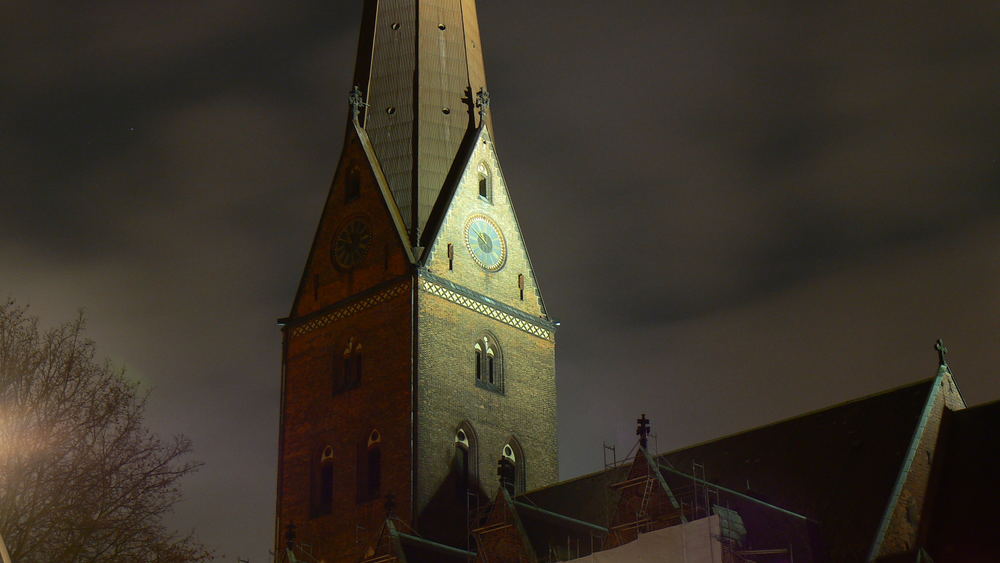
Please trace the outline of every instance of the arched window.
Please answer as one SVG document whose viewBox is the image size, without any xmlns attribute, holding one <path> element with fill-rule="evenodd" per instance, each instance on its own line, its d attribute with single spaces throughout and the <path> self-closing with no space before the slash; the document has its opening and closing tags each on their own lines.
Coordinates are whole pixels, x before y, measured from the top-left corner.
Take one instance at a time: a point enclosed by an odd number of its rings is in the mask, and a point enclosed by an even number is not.
<svg viewBox="0 0 1000 563">
<path fill-rule="evenodd" d="M 333 394 L 335 395 L 341 392 L 352 389 L 357 388 L 360 384 L 363 372 L 363 347 L 353 336 L 348 342 L 342 353 L 342 358 L 339 362 L 335 361 L 333 368 Z"/>
<path fill-rule="evenodd" d="M 312 516 L 315 517 L 326 515 L 332 513 L 334 482 L 334 467 L 333 450 L 332 446 L 326 445 L 321 452 L 318 466 L 314 474 L 315 478 L 312 497 Z"/>
<path fill-rule="evenodd" d="M 501 448 L 501 456 L 498 462 L 498 476 L 501 484 L 512 496 L 524 492 L 526 480 L 525 473 L 525 464 L 523 452 L 516 439 L 512 438 Z"/>
<path fill-rule="evenodd" d="M 479 197 L 488 202 L 492 202 L 492 176 L 490 170 L 485 163 L 481 163 L 478 167 L 478 179 Z"/>
<path fill-rule="evenodd" d="M 464 505 L 468 502 L 469 495 L 473 494 L 477 486 L 478 465 L 477 460 L 477 442 L 475 432 L 469 424 L 463 423 L 456 431 L 454 440 L 455 446 L 454 472 L 456 479 L 456 491 L 459 502 Z"/>
<path fill-rule="evenodd" d="M 381 489 L 382 458 L 381 453 L 381 444 L 382 438 L 379 430 L 372 430 L 368 437 L 366 447 L 359 453 L 358 472 L 358 491 L 359 503 L 379 498 Z"/>
<path fill-rule="evenodd" d="M 503 364 L 501 351 L 499 345 L 494 337 L 488 335 L 482 337 L 474 343 L 476 384 L 495 391 L 503 392 Z"/>
</svg>

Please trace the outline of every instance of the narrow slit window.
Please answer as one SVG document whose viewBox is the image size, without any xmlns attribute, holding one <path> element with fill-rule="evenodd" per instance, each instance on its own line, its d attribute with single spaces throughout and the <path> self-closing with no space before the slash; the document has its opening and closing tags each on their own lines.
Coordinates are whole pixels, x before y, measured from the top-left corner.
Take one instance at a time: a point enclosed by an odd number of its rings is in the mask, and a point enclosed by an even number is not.
<svg viewBox="0 0 1000 563">
<path fill-rule="evenodd" d="M 352 387 L 358 387 L 362 378 L 363 370 L 363 354 L 361 354 L 360 345 L 353 359 L 353 376 Z"/>
<path fill-rule="evenodd" d="M 372 430 L 367 441 L 367 445 L 363 442 L 359 444 L 358 460 L 357 467 L 358 502 L 366 502 L 379 498 L 381 491 L 382 469 L 381 436 L 379 430 Z"/>
<path fill-rule="evenodd" d="M 357 168 L 351 168 L 349 172 L 345 188 L 345 202 L 350 202 L 360 198 L 360 174 Z"/>
<path fill-rule="evenodd" d="M 482 351 L 477 343 L 475 354 L 475 364 L 476 380 L 481 382 L 482 378 Z"/>
<path fill-rule="evenodd" d="M 474 433 L 470 427 L 464 424 L 456 430 L 454 441 L 456 450 L 453 469 L 456 483 L 456 499 L 459 505 L 468 509 L 475 498 L 476 480 L 476 443 Z"/>
<path fill-rule="evenodd" d="M 484 200 L 492 203 L 492 177 L 489 168 L 484 164 L 480 164 L 478 168 L 478 179 L 479 197 Z"/>
<path fill-rule="evenodd" d="M 369 448 L 368 455 L 368 468 L 367 499 L 375 499 L 379 497 L 381 482 L 381 451 L 379 446 L 374 446 Z"/>
<path fill-rule="evenodd" d="M 314 474 L 316 479 L 313 484 L 312 491 L 311 513 L 312 517 L 318 517 L 332 513 L 334 486 L 334 475 L 333 452 L 332 446 L 327 445 L 323 450 L 320 456 L 319 465 Z"/>
</svg>

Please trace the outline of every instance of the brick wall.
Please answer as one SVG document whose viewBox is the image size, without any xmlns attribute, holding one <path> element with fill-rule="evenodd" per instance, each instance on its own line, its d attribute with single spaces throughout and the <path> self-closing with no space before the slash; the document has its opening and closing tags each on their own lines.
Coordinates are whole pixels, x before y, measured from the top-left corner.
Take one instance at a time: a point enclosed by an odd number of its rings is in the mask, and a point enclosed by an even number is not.
<svg viewBox="0 0 1000 563">
<path fill-rule="evenodd" d="M 421 532 L 448 541 L 433 515 L 449 514 L 463 524 L 464 504 L 456 495 L 452 475 L 455 452 L 454 434 L 461 423 L 467 422 L 477 433 L 476 464 L 482 497 L 487 500 L 493 498 L 498 485 L 496 471 L 502 448 L 513 436 L 522 449 L 527 489 L 554 483 L 558 477 L 556 412 L 555 344 L 502 173 L 488 132 L 483 129 L 457 187 L 435 241 L 429 246 L 426 267 L 431 274 L 522 312 L 529 319 L 548 328 L 544 337 L 529 333 L 445 297 L 422 291 L 418 292 L 418 433 L 416 509 L 420 515 Z M 475 263 L 465 243 L 465 227 L 470 216 L 485 214 L 497 223 L 505 239 L 507 248 L 504 266 L 497 271 L 488 271 Z M 503 356 L 504 387 L 502 394 L 476 385 L 474 343 L 485 334 L 498 340 Z M 491 184 L 491 196 L 488 201 L 479 194 L 479 167 L 486 167 Z M 520 293 L 519 279 L 523 275 L 524 297 Z M 449 261 L 449 243 L 454 251 Z"/>
<path fill-rule="evenodd" d="M 454 434 L 462 422 L 469 422 L 477 436 L 478 478 L 484 497 L 493 498 L 498 484 L 496 471 L 503 447 L 513 436 L 523 450 L 525 484 L 529 490 L 557 481 L 558 475 L 554 342 L 527 333 L 433 295 L 421 293 L 419 297 L 418 364 L 419 368 L 418 427 L 418 487 L 416 499 L 418 513 L 442 508 L 452 489 L 446 484 L 455 450 Z M 503 393 L 476 385 L 474 342 L 483 333 L 494 336 L 502 349 Z M 452 510 L 460 515 L 463 510 Z"/>
<path fill-rule="evenodd" d="M 293 310 L 294 317 L 285 328 L 284 380 L 279 461 L 277 547 L 283 548 L 285 527 L 294 521 L 299 541 L 310 546 L 317 561 L 354 561 L 385 518 L 383 499 L 359 503 L 357 467 L 372 428 L 382 434 L 382 494 L 395 493 L 398 513 L 408 518 L 412 510 L 410 485 L 411 467 L 412 284 L 411 267 L 358 138 L 351 131 L 317 231 Z M 365 259 L 349 272 L 336 268 L 331 257 L 332 242 L 346 221 L 363 216 L 371 227 L 372 243 Z M 317 483 L 319 456 L 327 444 L 333 448 L 334 470 L 332 512 L 315 518 L 309 509 Z M 360 386 L 334 395 L 334 373 L 343 368 L 343 353 L 351 339 L 362 346 L 363 370 Z M 345 198 L 345 180 L 352 167 L 360 183 L 360 196 L 350 202 Z"/>
<path fill-rule="evenodd" d="M 457 192 L 428 259 L 430 272 L 516 309 L 546 331 L 534 334 L 450 300 L 421 290 L 414 268 L 409 262 L 358 138 L 350 133 L 293 307 L 293 317 L 286 329 L 285 371 L 278 490 L 278 547 L 282 548 L 284 527 L 294 521 L 300 542 L 311 545 L 313 558 L 327 562 L 355 560 L 376 534 L 385 515 L 382 500 L 358 502 L 357 469 L 369 431 L 376 428 L 382 433 L 382 494 L 395 493 L 398 514 L 408 521 L 413 514 L 421 515 L 416 529 L 430 537 L 455 542 L 462 536 L 448 536 L 448 530 L 464 530 L 465 510 L 454 484 L 455 432 L 464 421 L 475 431 L 474 467 L 484 500 L 493 497 L 497 488 L 496 464 L 506 443 L 517 443 L 525 487 L 536 488 L 557 481 L 555 345 L 496 157 L 488 137 L 479 140 L 468 171 Z M 474 263 L 464 243 L 465 221 L 474 213 L 488 214 L 499 224 L 507 243 L 506 262 L 498 272 L 488 272 Z M 371 225 L 373 242 L 366 260 L 349 272 L 337 269 L 330 258 L 332 242 L 344 223 L 361 216 Z M 487 333 L 499 343 L 504 381 L 502 393 L 476 386 L 474 342 Z M 332 513 L 317 517 L 309 512 L 321 453 L 327 444 L 334 449 L 334 485 Z M 332 375 L 342 361 L 343 352 L 350 338 L 363 345 L 364 375 L 360 387 L 334 395 Z M 344 184 L 351 169 L 360 170 L 361 198 L 349 202 L 344 199 Z M 488 166 L 492 183 L 492 201 L 479 198 L 477 167 Z M 454 267 L 448 268 L 447 243 L 454 245 Z M 417 385 L 417 414 L 412 413 L 414 377 Z M 524 277 L 524 300 L 520 296 L 519 275 Z M 414 455 L 417 480 L 412 484 Z"/>
<path fill-rule="evenodd" d="M 427 268 L 435 274 L 534 316 L 545 316 L 541 303 L 541 298 L 511 201 L 494 148 L 487 133 L 484 129 L 442 223 L 437 239 L 428 249 Z M 492 218 L 500 228 L 507 243 L 506 264 L 497 272 L 488 272 L 475 263 L 465 244 L 465 226 L 468 218 L 475 214 L 483 214 Z M 492 182 L 492 201 L 486 201 L 479 197 L 478 167 L 482 164 L 489 169 Z M 519 297 L 518 274 L 523 274 L 525 279 L 524 300 Z M 454 248 L 453 269 L 449 269 L 447 247 L 450 242 Z"/>
</svg>

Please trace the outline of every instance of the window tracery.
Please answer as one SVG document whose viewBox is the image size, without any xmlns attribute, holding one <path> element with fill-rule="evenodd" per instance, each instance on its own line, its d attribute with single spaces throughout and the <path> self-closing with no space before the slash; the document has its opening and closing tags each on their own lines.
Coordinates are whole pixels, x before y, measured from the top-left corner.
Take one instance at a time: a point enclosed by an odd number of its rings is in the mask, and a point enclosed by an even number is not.
<svg viewBox="0 0 1000 563">
<path fill-rule="evenodd" d="M 476 384 L 497 391 L 503 392 L 503 364 L 500 346 L 494 337 L 487 335 L 482 337 L 474 343 Z"/>
<path fill-rule="evenodd" d="M 363 373 L 363 369 L 364 357 L 362 344 L 352 336 L 348 341 L 342 353 L 342 358 L 340 362 L 335 361 L 333 368 L 333 394 L 335 395 L 348 390 L 356 388 L 360 385 Z"/>
</svg>

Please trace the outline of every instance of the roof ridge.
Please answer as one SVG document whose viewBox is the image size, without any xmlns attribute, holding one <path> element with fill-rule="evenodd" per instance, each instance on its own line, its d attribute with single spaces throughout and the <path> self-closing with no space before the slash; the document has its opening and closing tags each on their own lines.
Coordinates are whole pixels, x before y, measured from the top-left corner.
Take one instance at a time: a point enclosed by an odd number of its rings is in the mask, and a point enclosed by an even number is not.
<svg viewBox="0 0 1000 563">
<path fill-rule="evenodd" d="M 860 397 L 809 411 L 796 415 L 728 434 L 711 438 L 681 447 L 653 456 L 658 460 L 669 455 L 685 451 L 731 438 L 748 434 L 761 430 L 837 409 L 879 397 L 924 385 L 934 384 L 938 377 L 931 377 Z"/>
<path fill-rule="evenodd" d="M 559 487 L 566 484 L 598 476 L 616 470 L 621 470 L 627 465 L 623 464 L 617 466 L 609 467 L 555 482 L 547 485 L 518 494 L 515 498 L 527 497 L 527 495 L 541 492 L 555 487 Z M 631 460 L 622 460 L 626 462 Z M 529 499 L 533 503 L 533 499 Z"/>
</svg>

